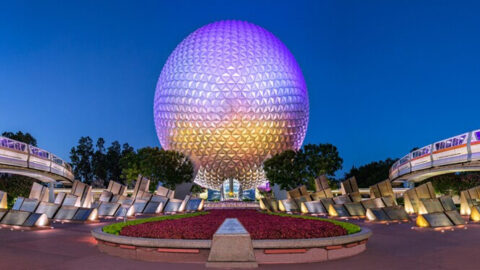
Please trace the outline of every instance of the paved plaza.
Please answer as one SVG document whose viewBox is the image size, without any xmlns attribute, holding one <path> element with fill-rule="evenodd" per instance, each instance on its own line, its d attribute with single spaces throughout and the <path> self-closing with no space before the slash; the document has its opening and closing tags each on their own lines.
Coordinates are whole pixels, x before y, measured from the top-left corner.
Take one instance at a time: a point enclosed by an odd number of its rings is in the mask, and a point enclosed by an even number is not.
<svg viewBox="0 0 480 270">
<path fill-rule="evenodd" d="M 426 230 L 412 230 L 413 223 L 388 225 L 365 223 L 361 221 L 352 221 L 358 224 L 372 229 L 374 233 L 368 242 L 367 251 L 357 256 L 340 260 L 313 264 L 285 265 L 260 265 L 260 269 L 316 269 L 465 269 L 477 269 L 480 264 L 480 258 L 478 251 L 480 236 L 480 224 L 469 224 L 467 230 L 459 229 L 442 233 L 438 231 Z M 99 223 L 95 224 L 54 224 L 55 229 L 42 231 L 12 231 L 5 229 L 0 229 L 0 257 L 9 259 L 0 259 L 0 269 L 120 269 L 205 269 L 204 264 L 174 264 L 138 261 L 119 258 L 100 253 L 97 249 L 95 240 L 90 234 L 90 230 L 108 223 Z"/>
</svg>

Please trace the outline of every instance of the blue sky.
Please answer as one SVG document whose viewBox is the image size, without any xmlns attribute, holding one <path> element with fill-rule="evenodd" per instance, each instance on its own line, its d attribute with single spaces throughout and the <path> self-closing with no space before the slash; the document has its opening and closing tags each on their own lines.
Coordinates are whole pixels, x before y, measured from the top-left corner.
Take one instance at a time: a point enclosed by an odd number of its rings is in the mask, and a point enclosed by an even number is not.
<svg viewBox="0 0 480 270">
<path fill-rule="evenodd" d="M 113 140 L 128 142 L 135 147 L 158 146 L 153 120 L 153 97 L 157 79 L 168 56 L 179 42 L 194 30 L 210 22 L 225 19 L 241 19 L 260 25 L 273 33 L 287 45 L 301 66 L 308 86 L 310 103 L 310 122 L 305 143 L 329 142 L 337 146 L 344 161 L 344 170 L 376 160 L 401 156 L 412 148 L 480 127 L 478 115 L 480 76 L 480 29 L 479 4 L 474 1 L 277 1 L 13 1 L 0 3 L 0 131 L 29 131 L 38 139 L 39 146 L 55 153 L 68 160 L 70 148 L 75 145 L 80 136 L 104 137 L 109 144 Z"/>
</svg>

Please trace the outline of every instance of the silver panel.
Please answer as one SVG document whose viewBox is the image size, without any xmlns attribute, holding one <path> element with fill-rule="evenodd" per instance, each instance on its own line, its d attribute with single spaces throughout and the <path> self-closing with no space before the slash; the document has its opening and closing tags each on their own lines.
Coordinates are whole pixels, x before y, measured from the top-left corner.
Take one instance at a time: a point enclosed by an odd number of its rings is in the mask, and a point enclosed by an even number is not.
<svg viewBox="0 0 480 270">
<path fill-rule="evenodd" d="M 51 203 L 45 202 L 41 202 L 37 208 L 35 212 L 35 213 L 46 214 L 46 216 L 50 219 L 52 219 L 53 218 L 60 207 L 60 205 L 58 204 Z"/>
<path fill-rule="evenodd" d="M 167 203 L 167 204 L 164 209 L 164 212 L 177 212 L 181 205 L 183 201 L 184 200 L 172 199 Z"/>
<path fill-rule="evenodd" d="M 115 203 L 109 202 L 111 203 L 104 203 L 106 202 L 102 203 L 101 204 L 98 209 L 98 215 L 101 216 L 114 216 L 117 210 L 120 206 L 120 204 L 119 203 Z"/>
<path fill-rule="evenodd" d="M 314 213 L 318 214 L 323 213 L 327 213 L 327 212 L 323 205 L 320 201 L 309 201 L 311 202 L 306 202 L 304 203 L 309 213 Z"/>
<path fill-rule="evenodd" d="M 39 204 L 39 201 L 36 199 L 24 199 L 24 200 L 21 207 L 20 208 L 21 211 L 31 212 L 31 213 L 35 212 L 36 209 Z"/>
<path fill-rule="evenodd" d="M 70 206 L 62 206 L 58 211 L 54 218 L 54 219 L 59 220 L 70 220 L 72 219 L 79 208 L 80 207 Z"/>
<path fill-rule="evenodd" d="M 161 202 L 150 201 L 145 208 L 143 212 L 145 214 L 157 214 L 162 212 L 165 205 L 165 203 Z"/>
<path fill-rule="evenodd" d="M 333 207 L 336 211 L 339 217 L 348 217 L 349 215 L 348 211 L 345 209 L 344 205 L 334 204 Z"/>
<path fill-rule="evenodd" d="M 0 223 L 2 224 L 9 225 L 15 225 L 19 226 L 23 225 L 26 220 L 27 220 L 31 213 L 23 211 L 10 210 L 4 217 Z"/>
<path fill-rule="evenodd" d="M 94 209 L 92 208 L 79 208 L 73 217 L 72 220 L 77 221 L 87 221 L 91 214 Z"/>
<path fill-rule="evenodd" d="M 186 207 L 185 211 L 197 211 L 202 201 L 202 199 L 190 199 L 187 204 Z"/>
</svg>

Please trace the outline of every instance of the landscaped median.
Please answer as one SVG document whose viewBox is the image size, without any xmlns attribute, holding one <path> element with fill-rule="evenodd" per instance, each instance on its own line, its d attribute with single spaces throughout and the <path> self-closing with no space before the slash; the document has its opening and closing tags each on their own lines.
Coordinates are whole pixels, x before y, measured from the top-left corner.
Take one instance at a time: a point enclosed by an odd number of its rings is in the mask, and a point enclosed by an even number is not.
<svg viewBox="0 0 480 270">
<path fill-rule="evenodd" d="M 256 258 L 258 263 L 290 263 L 315 262 L 340 258 L 355 255 L 365 250 L 367 241 L 371 234 L 369 230 L 350 223 L 309 216 L 299 216 L 275 213 L 266 213 L 253 210 L 231 210 L 212 210 L 208 212 L 204 212 L 156 217 L 112 224 L 92 231 L 93 236 L 98 240 L 98 245 L 101 251 L 118 256 L 141 260 L 175 262 L 198 262 L 203 263 L 207 260 L 212 238 L 214 233 L 226 218 L 237 218 L 251 235 Z"/>
</svg>

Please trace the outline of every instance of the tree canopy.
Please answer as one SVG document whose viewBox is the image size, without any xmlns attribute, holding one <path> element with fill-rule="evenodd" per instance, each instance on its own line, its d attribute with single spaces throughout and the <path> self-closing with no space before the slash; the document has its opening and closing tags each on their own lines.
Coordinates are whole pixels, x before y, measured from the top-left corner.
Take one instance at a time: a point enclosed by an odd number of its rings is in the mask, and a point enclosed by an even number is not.
<svg viewBox="0 0 480 270">
<path fill-rule="evenodd" d="M 106 148 L 104 139 L 99 137 L 95 144 L 89 136 L 80 138 L 77 146 L 72 148 L 70 152 L 70 156 L 75 177 L 80 180 L 87 183 L 103 187 L 107 186 L 109 181 L 112 180 L 125 184 L 129 184 L 141 174 L 150 179 L 152 188 L 160 182 L 165 186 L 169 188 L 174 189 L 176 185 L 185 182 L 192 182 L 194 171 L 193 165 L 189 158 L 183 154 L 175 151 L 169 151 L 161 149 L 157 147 L 147 147 L 136 150 L 127 143 L 121 144 L 117 141 L 113 141 L 110 146 Z"/>
<path fill-rule="evenodd" d="M 3 131 L 2 136 L 5 137 L 22 142 L 35 146 L 37 146 L 37 140 L 29 133 L 28 132 L 24 133 L 21 131 L 17 131 L 16 133 L 10 132 L 4 132 Z"/>
<path fill-rule="evenodd" d="M 333 176 L 335 172 L 342 168 L 343 161 L 338 152 L 337 148 L 330 144 L 307 144 L 297 151 L 291 150 L 287 150 L 281 153 L 275 155 L 264 162 L 264 168 L 267 178 L 271 184 L 278 184 L 283 189 L 291 189 L 303 184 L 307 185 L 312 189 L 314 185 L 314 179 L 323 174 Z"/>
<path fill-rule="evenodd" d="M 127 164 L 121 162 L 122 158 L 135 150 L 130 145 L 126 143 L 121 146 L 119 142 L 115 141 L 107 148 L 105 148 L 105 140 L 100 137 L 94 145 L 93 141 L 89 136 L 79 138 L 77 146 L 72 148 L 70 152 L 70 157 L 74 173 L 76 178 L 86 183 L 93 184 L 96 186 L 107 186 L 110 179 L 123 183 L 126 183 L 126 179 L 122 177 L 122 172 Z"/>
<path fill-rule="evenodd" d="M 375 161 L 361 166 L 357 168 L 353 166 L 350 171 L 345 174 L 345 179 L 350 177 L 355 176 L 358 186 L 363 188 L 367 188 L 375 184 L 388 178 L 389 176 L 389 170 L 392 165 L 396 162 L 396 159 L 387 158 L 386 160 Z"/>
<path fill-rule="evenodd" d="M 430 178 L 423 182 L 418 184 L 422 184 L 425 182 L 431 182 L 434 187 L 435 191 L 439 193 L 452 196 L 455 195 L 460 195 L 460 191 L 466 190 L 476 186 L 480 186 L 480 172 L 465 172 L 461 173 L 454 173 L 435 176 Z"/>
<path fill-rule="evenodd" d="M 145 147 L 138 150 L 136 154 L 132 152 L 128 155 L 126 155 L 123 161 L 127 165 L 123 171 L 124 178 L 131 179 L 137 175 L 141 174 L 150 179 L 153 187 L 157 185 L 160 182 L 166 187 L 174 190 L 176 185 L 186 182 L 190 182 L 193 180 L 194 172 L 194 166 L 190 159 L 185 155 L 179 152 L 171 150 L 164 150 L 157 147 Z"/>
<path fill-rule="evenodd" d="M 283 189 L 292 189 L 305 182 L 302 176 L 303 170 L 298 158 L 298 152 L 291 150 L 287 150 L 283 152 L 278 154 L 266 160 L 263 164 L 267 179 L 269 180 L 271 184 L 278 184 Z"/>
</svg>

